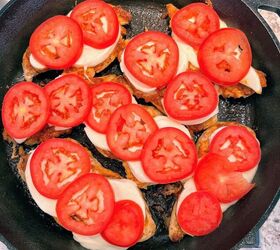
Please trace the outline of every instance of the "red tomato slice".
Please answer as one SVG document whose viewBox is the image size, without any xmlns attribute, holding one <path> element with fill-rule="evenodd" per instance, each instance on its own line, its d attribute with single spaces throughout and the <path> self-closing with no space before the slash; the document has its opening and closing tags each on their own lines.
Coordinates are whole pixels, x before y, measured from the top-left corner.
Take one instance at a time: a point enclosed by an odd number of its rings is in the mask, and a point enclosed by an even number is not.
<svg viewBox="0 0 280 250">
<path fill-rule="evenodd" d="M 216 134 L 211 142 L 210 147 L 210 152 L 220 155 L 228 159 L 230 165 L 234 170 L 239 171 L 246 171 L 253 168 L 257 166 L 261 158 L 261 154 L 260 145 L 255 136 L 250 133 L 245 127 L 235 126 L 229 126 L 224 128 Z"/>
<path fill-rule="evenodd" d="M 194 178 L 197 189 L 200 190 L 207 191 L 216 197 L 217 197 L 220 202 L 227 203 L 232 202 L 238 200 L 248 193 L 255 185 L 250 183 L 242 176 L 242 173 L 233 171 L 224 157 L 214 154 L 210 153 L 204 157 L 199 161 L 198 166 L 195 172 Z"/>
<path fill-rule="evenodd" d="M 164 97 L 164 105 L 165 109 L 169 116 L 173 117 L 175 119 L 184 121 L 197 119 L 202 118 L 210 114 L 217 108 L 219 99 L 218 98 L 218 94 L 212 82 L 199 72 L 185 72 L 180 74 L 174 78 L 170 84 L 168 84 Z"/>
<path fill-rule="evenodd" d="M 48 19 L 36 28 L 32 35 L 30 39 L 30 50 L 33 56 L 42 64 L 52 69 L 64 69 L 72 66 L 75 62 L 80 56 L 82 52 L 83 42 L 83 38 L 82 31 L 78 24 L 73 20 L 66 16 L 55 16 L 49 19 Z"/>
<path fill-rule="evenodd" d="M 220 28 L 220 23 L 218 15 L 213 8 L 203 3 L 192 3 L 183 8 L 176 12 L 176 13 L 171 20 L 171 28 L 174 33 L 185 42 L 197 49 L 205 39 L 212 33 Z"/>
<path fill-rule="evenodd" d="M 210 233 L 216 229 L 220 224 L 223 216 L 220 204 L 218 200 L 214 196 L 207 192 L 199 191 L 201 192 L 194 192 L 185 198 L 179 208 L 177 217 L 178 223 L 184 232 L 193 236 L 201 236 L 206 235 Z"/>
<path fill-rule="evenodd" d="M 138 204 L 130 200 L 121 200 L 115 204 L 114 214 L 110 222 L 102 233 L 102 237 L 111 244 L 116 245 L 122 247 L 129 247 L 137 243 L 141 237 L 143 233 L 144 227 L 144 217 L 141 209 Z"/>
<path fill-rule="evenodd" d="M 62 127 L 73 127 L 78 125 L 82 123 L 86 118 L 90 111 L 92 98 L 91 95 L 91 91 L 87 83 L 83 79 L 78 76 L 74 74 L 68 74 L 60 77 L 48 83 L 45 88 L 50 100 L 51 110 L 51 114 L 48 120 L 49 124 Z"/>
<path fill-rule="evenodd" d="M 9 89 L 4 98 L 2 106 L 2 118 L 3 124 L 9 135 L 14 138 L 19 139 L 29 137 L 40 131 L 46 124 L 49 114 L 49 104 L 47 96 L 43 88 L 31 82 L 20 82 L 15 85 Z"/>
<path fill-rule="evenodd" d="M 80 27 L 82 28 L 84 40 L 85 43 L 95 48 L 102 49 L 107 47 L 113 44 L 116 40 L 118 36 L 119 32 L 119 26 L 118 18 L 115 12 L 112 7 L 108 4 L 102 1 L 92 0 L 86 0 L 75 7 L 71 13 L 70 17 L 79 23 Z"/>
<path fill-rule="evenodd" d="M 169 127 L 167 128 L 163 128 L 158 130 L 148 138 L 143 148 L 141 156 L 141 160 L 143 168 L 148 177 L 155 182 L 163 184 L 168 183 L 175 182 L 183 179 L 190 175 L 193 171 L 196 166 L 197 162 L 197 154 L 194 142 L 184 133 L 178 129 Z"/>
<path fill-rule="evenodd" d="M 155 122 L 149 113 L 143 108 L 139 105 L 134 104 L 130 104 L 118 108 L 112 115 L 109 122 L 108 129 L 106 136 L 108 145 L 110 148 L 113 154 L 122 160 L 136 160 L 140 159 L 141 150 L 149 135 L 157 130 L 157 126 Z"/>
<path fill-rule="evenodd" d="M 250 45 L 248 40 L 245 34 L 241 31 L 237 29 L 231 28 L 226 28 L 217 31 L 211 34 L 204 42 L 201 46 L 198 52 L 198 61 L 200 66 L 203 73 L 207 76 L 213 81 L 219 84 L 227 86 L 228 85 L 234 85 L 244 78 L 248 72 L 252 62 L 252 54 Z"/>
<path fill-rule="evenodd" d="M 77 234 L 89 236 L 97 234 L 103 231 L 111 219 L 114 211 L 114 194 L 109 182 L 108 182 L 106 178 L 98 174 L 90 173 L 82 176 L 70 184 L 60 196 L 57 202 L 56 209 L 59 223 L 65 228 Z"/>
<path fill-rule="evenodd" d="M 50 139 L 44 142 L 37 147 L 31 159 L 30 166 L 30 170 L 33 182 L 38 192 L 47 197 L 56 200 L 69 184 L 79 177 L 90 172 L 91 166 L 89 154 L 85 148 L 78 143 L 67 139 L 57 139 Z"/>
<path fill-rule="evenodd" d="M 148 85 L 152 87 L 160 87 L 164 86 L 176 75 L 179 58 L 179 54 L 177 45 L 173 39 L 169 36 L 163 33 L 155 31 L 149 31 L 137 35 L 129 42 L 124 52 L 124 62 L 127 68 L 132 75 L 137 79 L 143 83 Z"/>
<path fill-rule="evenodd" d="M 87 124 L 93 129 L 101 133 L 105 133 L 108 127 L 109 120 L 112 114 L 118 107 L 132 103 L 132 98 L 131 94 L 126 87 L 120 84 L 112 82 L 105 82 L 99 84 L 93 85 L 92 89 L 92 108 L 90 113 L 87 119 Z"/>
</svg>

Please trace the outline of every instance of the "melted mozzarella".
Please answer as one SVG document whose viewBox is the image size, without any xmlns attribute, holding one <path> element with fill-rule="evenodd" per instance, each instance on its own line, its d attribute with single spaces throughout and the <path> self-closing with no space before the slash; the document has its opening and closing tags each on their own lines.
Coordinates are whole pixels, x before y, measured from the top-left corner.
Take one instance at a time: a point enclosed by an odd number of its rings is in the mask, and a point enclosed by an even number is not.
<svg viewBox="0 0 280 250">
<path fill-rule="evenodd" d="M 127 161 L 127 163 L 131 171 L 137 180 L 143 183 L 152 184 L 157 184 L 149 178 L 146 174 L 142 166 L 141 161 Z M 191 136 L 189 130 L 184 126 L 176 122 L 165 116 L 155 116 L 154 119 L 156 123 L 159 128 L 171 127 L 176 128 L 180 130 L 185 133 L 185 134 L 191 138 Z"/>
<path fill-rule="evenodd" d="M 31 65 L 33 66 L 31 67 L 41 70 L 43 70 L 47 68 L 46 66 L 42 64 L 38 61 L 36 60 L 32 54 L 30 54 L 29 60 Z"/>
<path fill-rule="evenodd" d="M 51 199 L 46 197 L 39 193 L 33 183 L 32 176 L 31 178 L 30 165 L 31 159 L 34 152 L 33 150 L 29 156 L 26 166 L 25 174 L 26 182 L 27 186 L 32 197 L 35 202 L 42 211 L 54 217 L 57 217 L 56 212 L 56 206 L 57 200 Z"/>
<path fill-rule="evenodd" d="M 228 27 L 226 23 L 224 21 L 220 19 L 220 29 L 225 28 L 227 28 Z"/>
<path fill-rule="evenodd" d="M 256 92 L 256 93 L 261 94 L 262 92 L 262 88 L 261 84 L 260 79 L 256 71 L 253 67 L 250 67 L 249 71 L 245 77 L 240 81 L 240 83 L 250 88 Z"/>
<path fill-rule="evenodd" d="M 109 179 L 109 181 L 113 189 L 116 201 L 125 200 L 131 200 L 138 204 L 142 210 L 145 219 L 146 214 L 146 210 L 145 208 L 146 206 L 142 194 L 133 181 L 125 179 Z M 108 242 L 102 238 L 99 234 L 92 236 L 84 236 L 73 233 L 73 238 L 78 242 L 84 247 L 93 250 L 119 250 L 126 249 L 128 248 L 124 248 L 113 245 Z"/>
<path fill-rule="evenodd" d="M 89 126 L 86 123 L 85 126 L 84 130 L 87 136 L 92 143 L 94 145 L 99 148 L 103 149 L 104 150 L 110 151 L 110 149 L 107 142 L 106 135 L 102 133 L 100 133 L 94 130 Z"/>
<path fill-rule="evenodd" d="M 105 61 L 110 55 L 113 52 L 117 45 L 121 36 L 120 31 L 119 34 L 117 38 L 113 44 L 106 48 L 102 49 L 97 49 L 87 45 L 84 45 L 83 48 L 82 53 L 80 57 L 76 62 L 74 65 L 74 66 L 81 67 L 93 67 L 98 65 Z M 119 28 L 120 30 L 122 29 L 120 28 Z"/>
<path fill-rule="evenodd" d="M 218 114 L 219 110 L 218 104 L 217 102 L 217 106 L 216 108 L 213 112 L 206 116 L 202 118 L 191 120 L 185 121 L 181 120 L 177 120 L 171 117 L 169 118 L 177 122 L 178 123 L 186 125 L 194 125 L 201 124 L 206 121 Z M 162 98 L 162 105 L 164 109 L 166 114 L 168 114 L 168 113 L 165 108 L 164 106 L 164 102 Z"/>
<path fill-rule="evenodd" d="M 181 40 L 180 38 L 173 33 L 172 32 L 172 37 L 176 43 L 178 47 L 179 51 L 179 61 L 177 70 L 177 74 L 179 74 L 186 71 L 188 69 L 189 63 L 190 63 L 197 68 L 199 68 L 199 66 L 197 58 L 197 53 L 195 49 Z"/>
<path fill-rule="evenodd" d="M 155 87 L 151 87 L 140 81 L 133 76 L 129 71 L 126 66 L 124 62 L 124 51 L 121 56 L 120 64 L 120 68 L 129 81 L 136 89 L 145 93 L 147 93 L 155 91 L 156 89 Z"/>
<path fill-rule="evenodd" d="M 25 138 L 20 138 L 22 139 L 14 138 L 13 138 L 16 143 L 21 144 L 29 138 L 27 137 Z"/>
</svg>

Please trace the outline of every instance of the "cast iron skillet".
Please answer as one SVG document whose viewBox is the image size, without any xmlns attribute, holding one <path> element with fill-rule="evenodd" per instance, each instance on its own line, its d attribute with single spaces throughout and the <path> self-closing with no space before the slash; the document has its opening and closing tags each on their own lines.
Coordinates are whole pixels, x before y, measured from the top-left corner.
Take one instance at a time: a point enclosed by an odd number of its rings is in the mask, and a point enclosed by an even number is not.
<svg viewBox="0 0 280 250">
<path fill-rule="evenodd" d="M 163 226 L 161 207 L 170 211 L 174 197 L 163 197 L 160 193 L 162 186 L 149 189 L 145 194 L 154 216 L 159 226 L 157 234 L 147 242 L 137 245 L 132 249 L 228 249 L 236 245 L 254 226 L 254 231 L 263 223 L 279 198 L 280 162 L 279 150 L 280 146 L 280 69 L 279 43 L 267 25 L 256 10 L 260 5 L 271 10 L 279 11 L 279 1 L 241 0 L 213 0 L 214 7 L 222 18 L 230 25 L 241 28 L 248 36 L 253 50 L 255 67 L 267 73 L 268 85 L 261 97 L 256 95 L 243 100 L 221 100 L 219 116 L 220 120 L 231 120 L 238 121 L 255 129 L 262 146 L 262 160 L 255 181 L 258 186 L 243 199 L 225 213 L 223 221 L 219 229 L 207 236 L 198 238 L 185 237 L 180 243 L 171 243 Z M 83 249 L 80 245 L 73 240 L 70 233 L 55 225 L 50 217 L 42 214 L 29 197 L 24 185 L 16 174 L 14 160 L 10 160 L 11 147 L 1 140 L 0 145 L 0 232 L 18 249 Z M 0 18 L 0 84 L 0 92 L 1 102 L 4 95 L 11 84 L 23 79 L 21 67 L 21 59 L 24 51 L 27 47 L 30 35 L 36 26 L 49 17 L 58 14 L 66 14 L 75 4 L 75 0 L 62 0 L 58 1 L 44 0 L 13 0 L 2 11 Z M 113 4 L 120 4 L 133 13 L 133 20 L 128 29 L 128 38 L 140 32 L 147 28 L 168 32 L 167 21 L 161 17 L 165 13 L 164 4 L 172 1 L 176 6 L 181 7 L 192 1 L 182 1 L 156 0 L 150 1 L 138 0 L 126 1 L 112 1 Z M 82 132 L 82 128 L 76 128 L 72 135 L 91 149 L 96 157 L 108 168 L 116 169 L 119 163 L 109 161 L 99 155 L 86 138 Z M 116 62 L 104 74 L 110 72 L 120 73 Z M 54 77 L 56 74 L 46 74 L 36 79 L 36 82 Z M 122 170 L 118 171 L 123 174 Z"/>
</svg>

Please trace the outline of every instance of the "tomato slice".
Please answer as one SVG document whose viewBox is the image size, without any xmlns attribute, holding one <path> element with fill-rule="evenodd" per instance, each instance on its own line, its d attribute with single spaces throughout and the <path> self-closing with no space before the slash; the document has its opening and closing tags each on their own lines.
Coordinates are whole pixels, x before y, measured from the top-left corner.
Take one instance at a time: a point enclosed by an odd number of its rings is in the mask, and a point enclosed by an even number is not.
<svg viewBox="0 0 280 250">
<path fill-rule="evenodd" d="M 197 162 L 197 154 L 194 142 L 184 133 L 180 130 L 176 128 L 166 127 L 158 130 L 148 138 L 143 148 L 141 156 L 141 160 L 143 168 L 148 177 L 155 182 L 163 184 L 168 183 L 175 182 L 183 179 L 190 175 L 193 171 L 196 166 Z"/>
<path fill-rule="evenodd" d="M 204 157 L 199 161 L 198 166 L 195 172 L 194 178 L 197 189 L 200 190 L 207 191 L 213 195 L 217 197 L 220 202 L 227 203 L 232 202 L 238 200 L 248 193 L 255 185 L 250 183 L 243 177 L 242 173 L 232 170 L 228 162 L 224 157 L 214 154 L 210 153 Z"/>
<path fill-rule="evenodd" d="M 82 123 L 86 118 L 90 111 L 92 98 L 91 95 L 91 91 L 87 83 L 80 77 L 74 74 L 68 74 L 60 77 L 48 83 L 45 88 L 50 100 L 51 112 L 48 122 L 49 124 L 62 127 L 73 127 L 78 125 Z"/>
<path fill-rule="evenodd" d="M 83 44 L 83 38 L 82 31 L 80 27 L 75 21 L 68 17 L 59 15 L 48 19 L 36 28 L 32 35 L 30 39 L 30 50 L 33 56 L 42 64 L 52 69 L 64 69 L 72 66 L 75 62 L 80 56 L 82 52 Z"/>
<path fill-rule="evenodd" d="M 257 166 L 261 158 L 261 154 L 260 145 L 255 136 L 250 133 L 245 127 L 237 126 L 229 126 L 224 128 L 216 134 L 211 142 L 210 147 L 210 152 L 223 156 L 228 160 L 230 165 L 234 170 L 239 171 L 246 171 L 253 168 Z"/>
<path fill-rule="evenodd" d="M 2 118 L 3 124 L 9 135 L 14 138 L 19 139 L 29 137 L 40 131 L 46 124 L 49 114 L 49 104 L 47 96 L 43 88 L 31 82 L 20 82 L 15 85 L 9 89 L 4 98 L 2 106 Z"/>
<path fill-rule="evenodd" d="M 198 61 L 201 69 L 203 73 L 207 76 L 213 81 L 219 84 L 227 86 L 228 85 L 234 85 L 244 78 L 248 72 L 252 62 L 252 54 L 250 45 L 248 40 L 245 34 L 241 31 L 237 29 L 233 28 L 226 28 L 217 31 L 211 34 L 204 42 L 201 46 L 198 52 Z"/>
<path fill-rule="evenodd" d="M 164 99 L 164 105 L 165 109 L 169 116 L 175 119 L 184 121 L 197 119 L 202 118 L 210 114 L 217 108 L 219 99 L 218 98 L 218 94 L 214 86 L 211 81 L 199 72 L 184 72 L 175 77 L 170 84 L 169 83 L 165 92 Z"/>
<path fill-rule="evenodd" d="M 102 237 L 111 244 L 116 245 L 122 247 L 129 247 L 137 243 L 141 237 L 143 233 L 144 227 L 144 218 L 143 213 L 139 205 L 131 200 L 120 200 L 122 201 L 116 202 L 113 216 L 110 222 L 102 233 Z"/>
<path fill-rule="evenodd" d="M 65 228 L 75 233 L 88 236 L 98 234 L 104 230 L 111 219 L 113 214 L 115 201 L 114 200 L 114 194 L 109 182 L 106 178 L 98 174 L 89 173 L 89 174 L 84 175 L 77 179 L 68 186 L 60 196 L 57 202 L 56 210 L 59 223 Z"/>
<path fill-rule="evenodd" d="M 113 154 L 122 160 L 136 160 L 140 159 L 141 150 L 149 135 L 157 130 L 157 126 L 155 122 L 149 113 L 143 108 L 139 105 L 133 104 L 123 106 L 119 107 L 112 115 L 109 122 L 108 129 L 106 136 L 108 145 L 111 150 Z"/>
<path fill-rule="evenodd" d="M 212 33 L 220 28 L 219 16 L 218 15 L 213 8 L 203 3 L 192 3 L 177 11 L 171 20 L 171 28 L 174 33 L 185 42 L 197 49 L 205 39 Z"/>
<path fill-rule="evenodd" d="M 155 31 L 149 31 L 137 35 L 129 42 L 124 52 L 124 62 L 127 68 L 132 75 L 137 79 L 143 83 L 148 85 L 152 87 L 160 87 L 164 86 L 176 75 L 179 58 L 179 54 L 177 45 L 173 39 L 169 36 L 163 33 Z"/>
<path fill-rule="evenodd" d="M 89 154 L 85 148 L 78 143 L 67 139 L 61 139 L 58 138 L 54 139 L 50 139 L 40 144 L 36 149 L 31 159 L 30 165 L 30 169 L 33 183 L 36 188 L 42 195 L 52 199 L 57 199 L 69 184 L 82 175 L 89 173 L 91 169 L 91 166 Z"/>
<path fill-rule="evenodd" d="M 91 111 L 87 118 L 87 124 L 93 129 L 101 133 L 105 133 L 108 127 L 109 120 L 112 114 L 118 107 L 132 103 L 132 98 L 131 94 L 126 87 L 120 84 L 112 82 L 105 82 L 99 84 L 93 85 L 91 89 L 92 93 L 92 106 Z"/>
<path fill-rule="evenodd" d="M 102 1 L 92 0 L 86 0 L 75 7 L 71 13 L 70 17 L 79 23 L 80 27 L 82 28 L 84 40 L 85 44 L 89 44 L 88 45 L 98 49 L 102 49 L 107 47 L 113 44 L 116 40 L 118 36 L 120 26 L 118 21 L 118 17 L 112 7 L 108 4 Z"/>
<path fill-rule="evenodd" d="M 178 223 L 184 232 L 193 236 L 201 236 L 206 235 L 210 233 L 216 229 L 220 224 L 223 216 L 220 204 L 216 197 L 207 192 L 199 191 L 201 192 L 194 192 L 185 198 L 179 208 L 177 217 Z"/>
</svg>

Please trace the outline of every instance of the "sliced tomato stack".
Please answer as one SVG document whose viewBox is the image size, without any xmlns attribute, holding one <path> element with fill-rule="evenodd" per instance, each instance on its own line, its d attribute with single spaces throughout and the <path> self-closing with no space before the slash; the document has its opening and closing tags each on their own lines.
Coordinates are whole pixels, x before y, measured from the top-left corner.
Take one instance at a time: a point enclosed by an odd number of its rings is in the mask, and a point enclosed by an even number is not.
<svg viewBox="0 0 280 250">
<path fill-rule="evenodd" d="M 142 151 L 141 158 L 141 162 L 144 170 L 148 177 L 154 182 L 163 184 L 170 183 L 182 180 L 189 176 L 195 168 L 197 163 L 197 154 L 194 142 L 183 132 L 176 128 L 167 127 L 169 128 L 162 128 L 158 130 L 150 136 L 146 142 Z"/>
<path fill-rule="evenodd" d="M 163 33 L 156 31 L 148 31 L 137 35 L 130 41 L 125 49 L 124 54 L 124 63 L 126 67 L 133 76 L 142 83 L 147 86 L 159 88 L 165 86 L 175 75 L 177 71 L 178 62 L 179 56 L 178 48 L 174 40 L 169 36 Z"/>
<path fill-rule="evenodd" d="M 92 105 L 91 110 L 86 120 L 87 125 L 88 125 L 94 130 L 100 133 L 104 133 L 108 130 L 108 126 L 109 120 L 112 114 L 115 110 L 121 106 L 131 104 L 132 100 L 132 96 L 128 89 L 122 85 L 118 83 L 110 82 L 106 82 L 102 83 L 93 85 L 91 89 L 92 95 Z"/>
<path fill-rule="evenodd" d="M 200 160 L 194 176 L 195 182 L 198 190 L 204 190 L 209 192 L 216 196 L 220 202 L 227 203 L 239 200 L 253 188 L 254 184 L 249 183 L 247 179 L 244 177 L 243 173 L 257 167 L 260 160 L 261 154 L 259 143 L 255 137 L 247 128 L 240 126 L 229 126 L 224 128 L 223 128 L 215 135 L 210 144 L 209 154 L 204 157 Z"/>
<path fill-rule="evenodd" d="M 175 77 L 168 85 L 164 95 L 164 107 L 167 114 L 174 119 L 180 122 L 186 123 L 190 122 L 207 117 L 217 109 L 218 105 L 218 94 L 214 86 L 210 80 L 199 72 L 193 72 L 189 71 L 180 74 Z"/>
<path fill-rule="evenodd" d="M 59 15 L 48 19 L 36 28 L 30 39 L 30 52 L 37 61 L 48 68 L 53 69 L 65 69 L 71 67 L 78 60 L 82 53 L 84 44 L 85 44 L 97 49 L 103 49 L 112 45 L 118 38 L 120 31 L 120 25 L 118 21 L 118 18 L 113 8 L 108 4 L 102 1 L 96 0 L 87 0 L 77 5 L 72 11 L 70 17 Z"/>
<path fill-rule="evenodd" d="M 5 96 L 3 101 L 2 108 L 2 118 L 3 124 L 7 132 L 12 138 L 17 139 L 24 139 L 31 136 L 35 134 L 45 127 L 47 120 L 49 116 L 50 110 L 48 97 L 44 89 L 37 85 L 31 82 L 20 82 L 11 87 Z"/>
<path fill-rule="evenodd" d="M 132 104 L 122 106 L 115 110 L 110 119 L 108 126 L 108 130 L 106 136 L 109 147 L 113 154 L 122 160 L 136 160 L 140 159 L 141 152 L 144 144 L 149 136 L 150 135 L 157 130 L 157 126 L 154 120 L 150 114 L 143 108 L 140 105 Z"/>
<path fill-rule="evenodd" d="M 50 101 L 51 111 L 48 121 L 49 124 L 55 126 L 67 128 L 77 126 L 83 122 L 86 118 L 90 112 L 92 99 L 90 89 L 87 83 L 82 78 L 77 75 L 73 74 L 66 74 L 48 83 L 45 87 L 48 96 Z"/>
<path fill-rule="evenodd" d="M 220 26 L 219 17 L 213 8 L 203 3 L 194 3 L 190 4 L 176 12 L 171 21 L 171 29 L 181 40 L 197 49 L 208 36 L 215 31 L 219 29 Z"/>
</svg>

